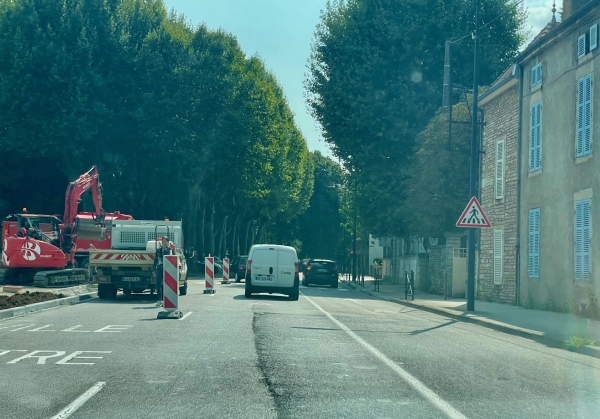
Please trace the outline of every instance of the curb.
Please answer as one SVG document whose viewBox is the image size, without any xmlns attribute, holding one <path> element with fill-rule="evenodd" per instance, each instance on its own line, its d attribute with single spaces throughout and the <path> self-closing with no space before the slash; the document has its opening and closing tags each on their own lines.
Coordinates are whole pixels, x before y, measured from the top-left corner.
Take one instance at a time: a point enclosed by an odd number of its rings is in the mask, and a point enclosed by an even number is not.
<svg viewBox="0 0 600 419">
<path fill-rule="evenodd" d="M 561 349 L 593 357 L 600 359 L 600 348 L 593 346 L 582 346 L 579 351 L 575 351 L 568 347 L 564 341 L 546 336 L 544 333 L 533 330 L 522 328 L 497 321 L 474 315 L 469 315 L 457 311 L 439 308 L 434 308 L 424 305 L 394 298 L 390 299 L 386 299 L 374 294 L 370 291 L 356 287 L 348 282 L 342 281 L 348 286 L 353 289 L 383 300 L 391 302 L 408 307 L 454 319 L 460 321 L 477 325 L 498 331 L 504 333 L 529 339 L 546 345 L 550 347 Z"/>
<path fill-rule="evenodd" d="M 47 309 L 64 305 L 71 305 L 88 301 L 97 297 L 97 291 L 92 293 L 84 294 L 63 298 L 42 302 L 32 304 L 24 306 L 0 310 L 0 319 L 12 318 L 14 317 L 23 316 L 35 312 L 45 310 Z"/>
</svg>

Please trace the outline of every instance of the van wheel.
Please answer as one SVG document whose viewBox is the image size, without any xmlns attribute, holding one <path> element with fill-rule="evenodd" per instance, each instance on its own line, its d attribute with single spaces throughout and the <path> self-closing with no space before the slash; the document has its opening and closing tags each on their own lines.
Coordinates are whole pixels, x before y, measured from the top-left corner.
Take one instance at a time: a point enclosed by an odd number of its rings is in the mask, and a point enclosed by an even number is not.
<svg viewBox="0 0 600 419">
<path fill-rule="evenodd" d="M 336 279 L 336 282 L 331 285 L 332 288 L 338 288 L 338 282 Z"/>
<path fill-rule="evenodd" d="M 289 299 L 292 301 L 298 301 L 299 297 L 299 291 L 296 287 L 292 292 L 293 293 L 289 294 Z"/>
<path fill-rule="evenodd" d="M 252 294 L 249 290 L 245 290 L 245 298 L 251 298 Z"/>
</svg>

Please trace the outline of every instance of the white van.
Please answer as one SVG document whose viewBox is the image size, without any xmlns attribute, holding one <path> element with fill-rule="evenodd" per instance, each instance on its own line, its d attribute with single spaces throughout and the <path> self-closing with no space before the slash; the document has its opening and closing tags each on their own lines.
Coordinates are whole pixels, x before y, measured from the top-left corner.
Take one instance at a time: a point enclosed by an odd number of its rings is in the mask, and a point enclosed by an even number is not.
<svg viewBox="0 0 600 419">
<path fill-rule="evenodd" d="M 251 247 L 248 257 L 245 284 L 245 297 L 250 298 L 253 293 L 277 293 L 289 295 L 290 299 L 296 301 L 299 297 L 299 284 L 298 261 L 296 250 L 292 247 L 280 245 L 272 245 L 260 244 Z"/>
</svg>

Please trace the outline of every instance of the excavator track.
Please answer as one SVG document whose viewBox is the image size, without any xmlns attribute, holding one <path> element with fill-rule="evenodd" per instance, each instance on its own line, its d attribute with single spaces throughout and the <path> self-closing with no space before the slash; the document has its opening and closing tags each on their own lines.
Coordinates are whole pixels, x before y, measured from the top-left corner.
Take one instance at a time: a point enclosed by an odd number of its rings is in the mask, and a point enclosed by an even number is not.
<svg viewBox="0 0 600 419">
<path fill-rule="evenodd" d="M 60 287 L 84 284 L 88 282 L 89 271 L 85 269 L 77 268 L 75 269 L 68 269 L 44 271 L 37 272 L 34 277 L 34 286 L 39 287 Z"/>
</svg>

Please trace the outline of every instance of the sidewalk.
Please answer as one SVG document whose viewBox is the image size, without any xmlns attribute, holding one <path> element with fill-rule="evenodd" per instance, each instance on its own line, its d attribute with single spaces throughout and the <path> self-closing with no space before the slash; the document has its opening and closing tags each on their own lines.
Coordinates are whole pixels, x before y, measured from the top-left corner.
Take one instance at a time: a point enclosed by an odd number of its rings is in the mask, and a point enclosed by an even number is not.
<svg viewBox="0 0 600 419">
<path fill-rule="evenodd" d="M 529 309 L 503 304 L 475 300 L 475 312 L 466 312 L 466 300 L 458 298 L 449 298 L 445 301 L 443 296 L 416 292 L 414 301 L 405 301 L 404 285 L 381 283 L 379 292 L 374 291 L 374 281 L 372 277 L 365 277 L 364 287 L 341 278 L 341 281 L 350 287 L 379 298 L 396 303 L 497 330 L 502 332 L 520 336 L 540 342 L 553 347 L 576 350 L 566 342 L 574 336 L 588 338 L 595 342 L 593 345 L 581 346 L 577 352 L 600 358 L 600 321 L 578 317 L 572 314 Z"/>
</svg>

